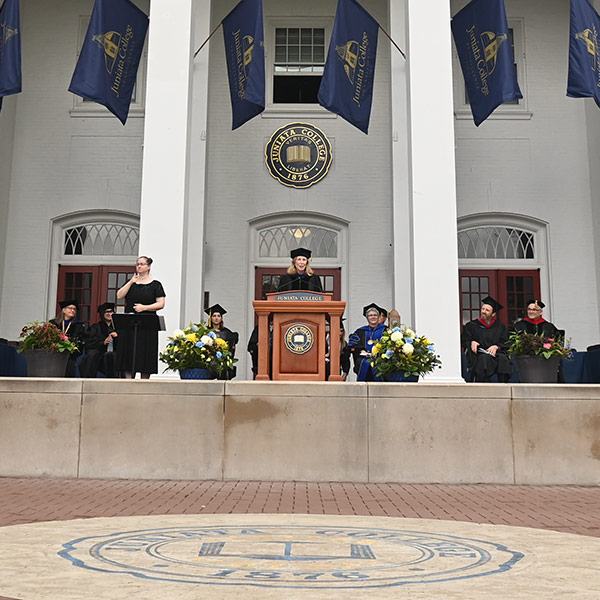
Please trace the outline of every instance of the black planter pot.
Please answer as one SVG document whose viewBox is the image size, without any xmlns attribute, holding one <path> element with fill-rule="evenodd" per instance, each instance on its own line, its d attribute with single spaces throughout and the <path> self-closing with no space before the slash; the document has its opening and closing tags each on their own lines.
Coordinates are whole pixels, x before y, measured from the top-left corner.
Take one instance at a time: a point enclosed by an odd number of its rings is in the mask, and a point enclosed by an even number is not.
<svg viewBox="0 0 600 600">
<path fill-rule="evenodd" d="M 515 357 L 519 374 L 519 379 L 521 383 L 557 383 L 558 379 L 558 373 L 560 362 L 560 356 L 554 356 L 547 359 L 542 356 L 520 356 Z"/>
<path fill-rule="evenodd" d="M 27 372 L 29 377 L 64 377 L 68 360 L 70 355 L 69 352 L 49 352 L 37 349 L 38 350 L 24 350 L 23 353 L 26 359 L 27 365 Z"/>
</svg>

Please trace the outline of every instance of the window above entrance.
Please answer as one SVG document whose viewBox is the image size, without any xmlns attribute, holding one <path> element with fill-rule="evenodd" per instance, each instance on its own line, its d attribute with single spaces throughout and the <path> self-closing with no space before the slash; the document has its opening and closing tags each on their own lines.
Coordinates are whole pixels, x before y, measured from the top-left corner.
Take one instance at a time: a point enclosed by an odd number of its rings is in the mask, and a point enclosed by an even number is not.
<svg viewBox="0 0 600 600">
<path fill-rule="evenodd" d="M 93 223 L 64 228 L 63 256 L 70 256 L 78 255 L 93 256 L 98 255 L 107 256 L 137 256 L 139 240 L 139 228 L 134 226 L 110 223 Z"/>
<path fill-rule="evenodd" d="M 458 259 L 535 259 L 535 237 L 534 233 L 512 227 L 494 226 L 484 226 L 463 230 L 458 233 Z"/>
<path fill-rule="evenodd" d="M 338 231 L 310 224 L 292 224 L 267 228 L 259 231 L 259 244 L 258 253 L 260 258 L 273 257 L 282 257 L 289 258 L 291 248 L 301 247 L 311 250 L 314 258 L 338 258 Z"/>
</svg>

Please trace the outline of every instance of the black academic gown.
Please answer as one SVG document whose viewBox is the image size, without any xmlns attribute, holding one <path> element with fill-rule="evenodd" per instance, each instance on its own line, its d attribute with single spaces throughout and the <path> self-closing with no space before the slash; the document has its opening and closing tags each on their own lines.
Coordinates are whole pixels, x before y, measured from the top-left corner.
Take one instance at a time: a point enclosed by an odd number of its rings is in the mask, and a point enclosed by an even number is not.
<svg viewBox="0 0 600 600">
<path fill-rule="evenodd" d="M 118 346 L 118 337 L 114 338 L 111 351 L 109 351 L 109 346 L 104 343 L 110 332 L 115 331 L 113 327 L 108 325 L 105 321 L 100 321 L 91 326 L 87 332 L 86 341 L 86 354 L 80 365 L 80 372 L 82 377 L 91 378 L 95 378 L 99 370 L 102 373 L 108 378 L 116 378 L 115 365 L 115 352 Z"/>
<path fill-rule="evenodd" d="M 220 330 L 214 330 L 217 337 L 222 339 L 227 342 L 229 350 L 230 350 L 233 356 L 235 356 L 235 352 L 239 337 L 238 332 L 233 332 L 225 327 Z M 231 368 L 221 373 L 217 379 L 222 380 L 228 380 L 233 379 L 236 375 L 237 370 L 235 366 L 232 366 Z"/>
<path fill-rule="evenodd" d="M 306 274 L 302 275 L 296 274 L 292 275 L 286 274 L 281 277 L 277 292 L 282 292 L 294 290 L 301 290 L 322 293 L 323 291 L 319 276 L 314 274 L 310 276 Z"/>
<path fill-rule="evenodd" d="M 493 320 L 489 326 L 479 319 L 475 319 L 465 325 L 462 336 L 462 346 L 466 349 L 467 368 L 471 376 L 471 381 L 487 381 L 496 373 L 500 382 L 507 382 L 512 374 L 512 365 L 507 354 L 508 345 L 508 329 L 497 319 Z M 495 356 L 486 354 L 482 351 L 494 345 L 499 348 Z M 480 344 L 478 353 L 473 353 L 470 346 L 473 340 Z"/>
<path fill-rule="evenodd" d="M 58 323 L 55 319 L 51 319 L 49 322 L 55 325 L 60 331 L 65 333 L 69 340 L 76 344 L 79 350 L 70 354 L 65 373 L 65 377 L 74 377 L 76 372 L 76 360 L 83 352 L 85 341 L 85 325 L 80 321 L 63 321 L 62 323 Z"/>
<path fill-rule="evenodd" d="M 555 338 L 561 334 L 554 324 L 543 319 L 531 320 L 526 317 L 514 325 L 514 330 L 517 332 L 523 332 L 538 335 L 543 335 L 544 337 Z"/>
</svg>

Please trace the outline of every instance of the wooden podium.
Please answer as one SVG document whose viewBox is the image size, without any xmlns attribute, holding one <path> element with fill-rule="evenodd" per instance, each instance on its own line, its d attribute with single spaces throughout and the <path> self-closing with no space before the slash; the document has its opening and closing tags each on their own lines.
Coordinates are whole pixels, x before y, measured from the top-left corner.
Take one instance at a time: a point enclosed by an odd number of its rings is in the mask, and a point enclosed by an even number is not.
<svg viewBox="0 0 600 600">
<path fill-rule="evenodd" d="M 330 372 L 329 381 L 343 381 L 340 372 L 340 347 L 339 334 L 341 319 L 346 307 L 346 302 L 332 300 L 332 294 L 306 291 L 288 291 L 267 294 L 267 300 L 252 301 L 258 320 L 259 333 L 258 348 L 258 373 L 255 380 L 264 381 L 269 380 L 269 357 L 272 350 L 272 379 L 294 381 L 326 381 L 326 324 L 328 319 L 330 326 Z M 272 349 L 270 346 L 270 320 L 272 324 Z"/>
</svg>

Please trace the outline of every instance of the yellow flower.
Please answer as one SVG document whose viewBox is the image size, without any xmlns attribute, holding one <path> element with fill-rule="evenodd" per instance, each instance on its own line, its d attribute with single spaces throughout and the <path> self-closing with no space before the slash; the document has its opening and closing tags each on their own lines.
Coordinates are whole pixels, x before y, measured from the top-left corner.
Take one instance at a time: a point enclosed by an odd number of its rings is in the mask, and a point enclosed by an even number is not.
<svg viewBox="0 0 600 600">
<path fill-rule="evenodd" d="M 380 345 L 378 344 L 376 344 L 372 349 L 372 355 L 375 355 L 379 353 L 380 349 Z"/>
<path fill-rule="evenodd" d="M 227 342 L 221 338 L 217 338 L 215 341 L 218 347 L 225 348 L 227 347 Z"/>
<path fill-rule="evenodd" d="M 192 342 L 197 342 L 198 340 L 198 339 L 195 333 L 191 333 L 186 335 L 187 340 L 191 341 Z"/>
</svg>

